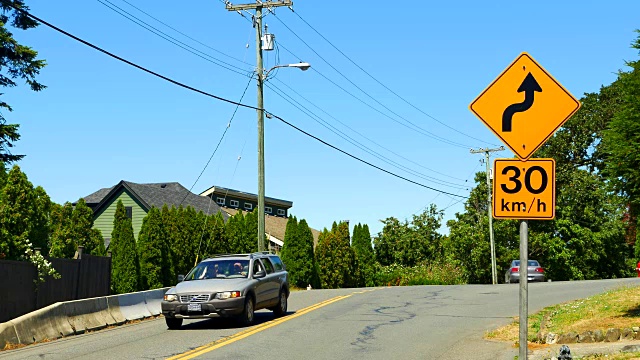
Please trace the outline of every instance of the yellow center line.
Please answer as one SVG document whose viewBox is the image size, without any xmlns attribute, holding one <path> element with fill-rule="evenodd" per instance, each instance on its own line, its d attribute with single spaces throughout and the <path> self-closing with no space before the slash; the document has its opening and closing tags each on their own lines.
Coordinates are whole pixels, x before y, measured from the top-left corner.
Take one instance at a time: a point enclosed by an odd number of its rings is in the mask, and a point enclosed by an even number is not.
<svg viewBox="0 0 640 360">
<path fill-rule="evenodd" d="M 288 321 L 325 306 L 352 296 L 353 294 L 338 296 L 297 311 L 294 314 L 279 318 L 256 326 L 219 340 L 175 356 L 166 359 L 168 360 L 191 359 L 217 349 L 245 338 L 267 329 Z"/>
</svg>

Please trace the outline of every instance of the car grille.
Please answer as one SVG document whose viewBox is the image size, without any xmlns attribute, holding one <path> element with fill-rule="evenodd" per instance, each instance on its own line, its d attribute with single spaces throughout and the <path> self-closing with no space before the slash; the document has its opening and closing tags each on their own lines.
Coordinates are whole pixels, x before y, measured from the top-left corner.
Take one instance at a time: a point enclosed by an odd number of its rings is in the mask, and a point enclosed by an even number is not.
<svg viewBox="0 0 640 360">
<path fill-rule="evenodd" d="M 210 296 L 210 294 L 191 294 L 189 295 L 180 295 L 180 302 L 185 303 L 190 303 L 188 302 L 195 303 L 203 303 L 208 301 Z"/>
</svg>

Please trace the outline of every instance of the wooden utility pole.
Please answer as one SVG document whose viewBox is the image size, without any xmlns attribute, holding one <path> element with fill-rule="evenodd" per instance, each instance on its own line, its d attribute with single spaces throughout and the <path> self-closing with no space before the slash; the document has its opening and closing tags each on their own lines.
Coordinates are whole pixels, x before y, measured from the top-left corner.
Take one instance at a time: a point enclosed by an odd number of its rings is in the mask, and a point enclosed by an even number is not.
<svg viewBox="0 0 640 360">
<path fill-rule="evenodd" d="M 265 177 L 264 154 L 264 118 L 263 91 L 264 75 L 262 49 L 262 12 L 263 8 L 272 8 L 285 6 L 289 7 L 293 5 L 292 1 L 288 0 L 274 1 L 264 1 L 256 0 L 256 4 L 246 4 L 234 5 L 226 1 L 226 9 L 230 11 L 234 11 L 238 12 L 248 10 L 255 10 L 255 14 L 253 17 L 253 24 L 256 30 L 256 63 L 257 83 L 257 97 L 258 139 L 258 251 L 264 251 L 265 247 L 265 206 L 264 202 L 265 196 Z"/>
<path fill-rule="evenodd" d="M 486 177 L 488 197 L 488 208 L 489 226 L 490 240 L 491 256 L 492 278 L 492 282 L 494 285 L 497 284 L 497 272 L 496 265 L 495 246 L 493 229 L 492 218 L 493 220 L 492 207 L 492 191 L 490 179 L 490 172 L 491 168 L 490 161 L 490 152 L 504 151 L 505 149 L 502 145 L 501 147 L 492 149 L 486 148 L 481 148 L 477 150 L 470 149 L 471 154 L 485 153 L 486 171 Z"/>
</svg>

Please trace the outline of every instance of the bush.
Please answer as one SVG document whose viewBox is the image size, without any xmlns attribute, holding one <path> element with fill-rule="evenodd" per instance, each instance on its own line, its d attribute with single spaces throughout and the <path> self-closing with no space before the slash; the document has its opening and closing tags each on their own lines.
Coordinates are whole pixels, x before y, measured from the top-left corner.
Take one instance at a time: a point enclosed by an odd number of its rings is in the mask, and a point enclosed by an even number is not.
<svg viewBox="0 0 640 360">
<path fill-rule="evenodd" d="M 408 267 L 395 264 L 380 267 L 379 271 L 376 273 L 375 280 L 377 286 L 401 286 L 424 285 L 447 285 L 466 284 L 467 280 L 465 275 L 463 269 L 447 263 L 442 264 L 438 263 L 424 264 Z"/>
</svg>

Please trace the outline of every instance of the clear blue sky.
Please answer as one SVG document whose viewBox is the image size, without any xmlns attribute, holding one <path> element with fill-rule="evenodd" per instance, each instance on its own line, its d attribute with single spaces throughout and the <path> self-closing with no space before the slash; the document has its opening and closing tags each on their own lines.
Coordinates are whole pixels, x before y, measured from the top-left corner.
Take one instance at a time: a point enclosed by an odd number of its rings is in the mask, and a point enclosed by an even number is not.
<svg viewBox="0 0 640 360">
<path fill-rule="evenodd" d="M 629 47 L 639 26 L 639 1 L 467 1 L 400 4 L 367 1 L 321 2 L 294 0 L 295 11 L 370 74 L 426 113 L 476 140 L 447 128 L 403 102 L 350 63 L 287 8 L 279 8 L 264 20 L 280 45 L 279 62 L 274 52 L 265 53 L 266 66 L 302 61 L 311 62 L 313 70 L 280 69 L 271 82 L 334 127 L 398 164 L 401 170 L 369 154 L 342 139 L 282 99 L 273 89 L 266 88 L 264 107 L 305 130 L 365 160 L 431 187 L 461 195 L 468 195 L 474 173 L 484 168 L 479 162 L 482 156 L 469 154 L 470 147 L 501 145 L 498 139 L 467 109 L 470 103 L 520 52 L 527 51 L 577 98 L 613 81 L 626 60 L 637 59 L 638 54 Z M 73 201 L 122 180 L 143 183 L 177 181 L 190 189 L 212 153 L 230 119 L 235 107 L 175 86 L 108 57 L 42 25 L 35 30 L 14 31 L 19 40 L 35 48 L 48 64 L 39 78 L 49 88 L 36 94 L 23 87 L 3 90 L 3 99 L 13 106 L 15 112 L 5 115 L 10 123 L 19 123 L 22 137 L 13 152 L 28 155 L 18 164 L 35 185 L 42 185 L 55 202 Z M 273 119 L 266 121 L 266 195 L 294 202 L 292 213 L 319 230 L 338 219 L 369 224 L 373 235 L 382 229 L 380 220 L 391 216 L 406 219 L 432 202 L 445 211 L 445 222 L 463 209 L 463 203 L 375 170 L 329 148 Z M 34 14 L 84 39 L 157 72 L 222 97 L 239 100 L 249 78 L 208 62 L 150 33 L 95 0 L 52 1 L 27 0 Z M 110 1 L 186 44 L 249 73 L 255 63 L 255 34 L 250 22 L 233 12 L 228 12 L 219 0 L 181 2 L 158 0 L 128 0 L 143 10 L 219 52 L 194 42 L 150 19 L 121 0 Z M 192 190 L 197 193 L 215 184 L 257 194 L 256 111 L 240 108 L 214 160 Z M 399 125 L 405 122 L 375 101 L 423 129 L 462 147 L 439 141 Z M 354 87 L 296 37 L 283 23 L 367 94 Z M 242 102 L 256 105 L 255 81 L 250 85 Z M 326 80 L 321 73 L 380 112 L 371 109 Z M 511 151 L 503 151 L 500 157 L 512 157 Z"/>
</svg>

